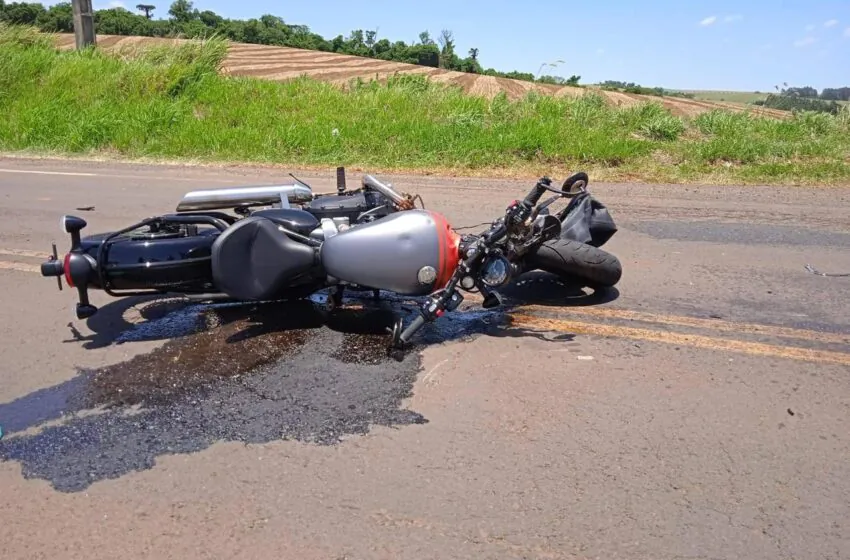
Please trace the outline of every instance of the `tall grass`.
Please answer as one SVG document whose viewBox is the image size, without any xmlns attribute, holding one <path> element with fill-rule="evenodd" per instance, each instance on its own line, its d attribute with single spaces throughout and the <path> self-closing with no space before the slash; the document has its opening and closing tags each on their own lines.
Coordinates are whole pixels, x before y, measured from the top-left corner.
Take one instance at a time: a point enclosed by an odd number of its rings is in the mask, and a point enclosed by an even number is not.
<svg viewBox="0 0 850 560">
<path fill-rule="evenodd" d="M 850 149 L 850 120 L 846 112 L 837 116 L 803 113 L 783 122 L 716 110 L 687 121 L 652 103 L 617 109 L 597 95 L 557 98 L 533 93 L 519 101 L 509 101 L 503 94 L 491 100 L 467 95 L 457 88 L 435 84 L 420 76 L 396 76 L 385 83 L 353 81 L 345 89 L 303 77 L 283 83 L 222 76 L 219 70 L 226 52 L 226 42 L 215 39 L 108 54 L 98 49 L 58 52 L 47 37 L 26 29 L 0 26 L 0 150 L 75 153 L 114 152 L 122 156 L 321 165 L 345 165 L 378 168 L 563 174 L 564 169 L 582 167 L 610 179 L 746 181 L 753 182 L 846 182 L 850 177 L 847 160 Z"/>
</svg>

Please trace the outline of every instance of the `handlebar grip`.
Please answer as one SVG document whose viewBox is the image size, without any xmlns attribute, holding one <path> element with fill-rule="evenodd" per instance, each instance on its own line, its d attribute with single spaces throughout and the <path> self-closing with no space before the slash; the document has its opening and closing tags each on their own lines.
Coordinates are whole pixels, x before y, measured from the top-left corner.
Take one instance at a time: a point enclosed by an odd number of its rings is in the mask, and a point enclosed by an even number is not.
<svg viewBox="0 0 850 560">
<path fill-rule="evenodd" d="M 524 199 L 523 203 L 526 207 L 530 208 L 535 206 L 547 189 L 538 181 L 533 188 Z"/>
<path fill-rule="evenodd" d="M 401 343 L 406 344 L 409 340 L 418 330 L 422 328 L 426 322 L 425 316 L 421 315 L 417 315 L 410 325 L 402 332 L 399 338 Z"/>
</svg>

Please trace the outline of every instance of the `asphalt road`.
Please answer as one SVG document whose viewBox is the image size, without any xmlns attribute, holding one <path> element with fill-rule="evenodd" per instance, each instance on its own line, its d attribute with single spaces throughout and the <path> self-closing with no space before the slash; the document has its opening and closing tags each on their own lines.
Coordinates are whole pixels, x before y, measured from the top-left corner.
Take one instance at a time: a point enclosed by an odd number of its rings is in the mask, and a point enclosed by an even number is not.
<svg viewBox="0 0 850 560">
<path fill-rule="evenodd" d="M 311 306 L 199 307 L 175 301 L 94 299 L 102 311 L 87 322 L 73 318 L 74 295 L 36 272 L 54 239 L 64 249 L 58 217 L 73 212 L 89 221 L 88 233 L 107 231 L 171 209 L 186 189 L 290 180 L 282 170 L 214 169 L 0 159 L 0 288 L 3 294 L 0 379 L 0 558 L 292 558 L 305 559 L 421 558 L 838 559 L 850 556 L 850 278 L 813 275 L 805 265 L 830 273 L 850 273 L 850 189 L 700 187 L 590 184 L 597 197 L 609 206 L 621 230 L 606 247 L 621 259 L 625 273 L 615 292 L 584 295 L 539 276 L 510 292 L 510 312 L 483 312 L 473 306 L 425 332 L 424 348 L 399 364 L 382 358 L 379 334 L 401 305 L 351 302 L 340 315 L 328 318 Z M 382 176 L 461 226 L 493 218 L 530 188 L 529 181 Z M 334 172 L 297 174 L 323 192 L 334 189 Z"/>
</svg>

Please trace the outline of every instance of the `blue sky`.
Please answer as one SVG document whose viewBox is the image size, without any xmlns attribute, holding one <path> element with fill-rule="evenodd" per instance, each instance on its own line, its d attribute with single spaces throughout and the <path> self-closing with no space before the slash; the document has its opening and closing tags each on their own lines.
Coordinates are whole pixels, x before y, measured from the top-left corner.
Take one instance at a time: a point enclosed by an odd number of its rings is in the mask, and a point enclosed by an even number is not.
<svg viewBox="0 0 850 560">
<path fill-rule="evenodd" d="M 563 60 L 556 68 L 547 68 L 545 72 L 565 76 L 580 74 L 584 84 L 610 79 L 671 88 L 766 91 L 785 81 L 794 86 L 833 87 L 850 85 L 850 0 L 810 1 L 755 0 L 690 2 L 609 0 L 596 2 L 473 0 L 429 0 L 413 2 L 404 0 L 307 0 L 280 2 L 269 0 L 195 0 L 195 9 L 209 9 L 229 18 L 248 18 L 270 13 L 282 17 L 287 23 L 304 24 L 326 37 L 348 34 L 353 28 L 378 29 L 378 37 L 411 42 L 426 28 L 435 39 L 442 28 L 453 30 L 457 53 L 465 55 L 470 47 L 479 48 L 481 65 L 506 71 L 515 70 L 537 73 L 542 63 Z M 171 0 L 147 0 L 159 8 L 154 15 L 165 18 Z M 121 2 L 94 0 L 97 9 Z M 138 0 L 123 0 L 131 10 Z"/>
</svg>

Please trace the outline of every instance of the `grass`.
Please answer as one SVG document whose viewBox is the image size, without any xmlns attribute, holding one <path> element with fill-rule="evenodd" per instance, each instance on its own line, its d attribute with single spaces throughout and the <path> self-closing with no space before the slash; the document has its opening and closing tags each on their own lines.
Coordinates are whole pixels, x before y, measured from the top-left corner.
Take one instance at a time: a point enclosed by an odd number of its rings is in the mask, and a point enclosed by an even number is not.
<svg viewBox="0 0 850 560">
<path fill-rule="evenodd" d="M 212 40 L 109 54 L 96 50 L 58 52 L 48 37 L 24 28 L 0 27 L 0 150 L 7 152 L 98 155 L 106 154 L 129 159 L 159 159 L 368 168 L 377 171 L 419 171 L 503 175 L 563 175 L 578 169 L 590 171 L 596 179 L 678 182 L 828 184 L 850 184 L 850 110 L 836 117 L 804 113 L 783 121 L 717 111 L 689 120 L 669 114 L 661 105 L 649 103 L 626 108 L 612 107 L 597 95 L 556 98 L 533 93 L 516 103 L 501 95 L 492 100 L 465 95 L 459 88 L 435 84 L 420 76 L 395 77 L 386 83 L 354 82 L 345 90 L 306 77 L 282 83 L 222 76 L 217 72 L 227 50 L 224 41 Z"/>
</svg>

